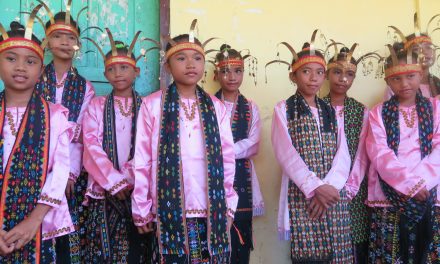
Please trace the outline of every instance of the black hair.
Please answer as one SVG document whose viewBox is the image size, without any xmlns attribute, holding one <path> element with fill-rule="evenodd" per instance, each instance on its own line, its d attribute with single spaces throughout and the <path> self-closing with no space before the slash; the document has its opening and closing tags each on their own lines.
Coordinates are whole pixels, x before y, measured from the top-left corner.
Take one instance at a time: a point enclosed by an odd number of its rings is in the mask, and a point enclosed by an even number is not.
<svg viewBox="0 0 440 264">
<path fill-rule="evenodd" d="M 55 22 L 64 22 L 66 17 L 66 12 L 62 11 L 54 15 L 54 18 Z M 81 31 L 79 26 L 77 26 L 77 22 L 74 20 L 72 16 L 70 16 L 70 24 L 78 29 L 78 32 L 80 35 Z M 51 25 L 51 24 L 50 20 L 46 22 L 46 31 Z"/>
<path fill-rule="evenodd" d="M 25 27 L 18 22 L 14 21 L 10 23 L 10 29 L 7 33 L 10 38 L 17 37 L 22 37 L 22 39 L 25 35 Z M 36 42 L 39 45 L 41 45 L 41 41 L 33 34 L 32 35 L 32 41 Z M 3 38 L 4 37 L 0 36 L 0 41 L 3 41 Z"/>
<path fill-rule="evenodd" d="M 219 62 L 224 60 L 228 58 L 241 59 L 241 60 L 243 59 L 241 54 L 236 49 L 232 49 L 230 45 L 226 44 L 222 44 L 219 50 L 219 51 L 216 55 L 216 62 Z M 227 51 L 228 55 L 229 56 L 225 56 L 225 51 Z"/>
<path fill-rule="evenodd" d="M 128 46 L 126 45 L 121 41 L 115 41 L 115 46 L 118 48 L 116 48 L 118 55 L 127 55 L 128 51 Z M 106 59 L 108 59 L 112 54 L 112 50 L 110 50 L 106 55 Z M 136 60 L 136 58 L 134 54 L 132 52 L 131 57 L 132 59 Z"/>
<path fill-rule="evenodd" d="M 298 58 L 299 59 L 300 59 L 306 56 L 310 56 L 310 44 L 307 42 L 303 44 L 302 50 L 298 53 L 297 52 Z M 315 56 L 317 56 L 323 59 L 324 59 L 324 57 L 322 53 L 320 52 L 321 51 L 315 50 Z M 296 62 L 294 58 L 292 61 L 292 65 L 293 64 Z"/>
<path fill-rule="evenodd" d="M 342 47 L 338 54 L 337 55 L 337 61 L 347 60 L 346 59 L 350 51 L 347 47 Z M 351 56 L 350 63 L 356 65 L 356 59 L 352 57 Z M 334 57 L 332 57 L 329 61 L 329 63 L 334 62 Z"/>
<path fill-rule="evenodd" d="M 187 34 L 182 34 L 177 36 L 171 39 L 176 43 L 183 42 L 188 42 L 189 40 L 189 35 Z M 202 43 L 196 38 L 194 38 L 194 43 L 200 46 L 202 46 Z M 166 51 L 170 50 L 173 46 L 171 43 L 168 43 L 166 47 Z"/>
</svg>

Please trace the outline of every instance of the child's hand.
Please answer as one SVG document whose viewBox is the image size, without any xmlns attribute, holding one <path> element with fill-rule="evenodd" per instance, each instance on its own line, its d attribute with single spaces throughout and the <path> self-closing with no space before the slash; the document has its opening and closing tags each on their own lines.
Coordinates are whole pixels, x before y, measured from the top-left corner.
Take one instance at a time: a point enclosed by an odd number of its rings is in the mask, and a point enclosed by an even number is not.
<svg viewBox="0 0 440 264">
<path fill-rule="evenodd" d="M 14 248 L 15 245 L 13 244 L 8 245 L 5 241 L 4 239 L 4 235 L 8 233 L 7 232 L 3 230 L 0 230 L 0 254 L 1 256 L 5 256 L 13 252 Z"/>
<path fill-rule="evenodd" d="M 30 216 L 22 221 L 11 230 L 5 234 L 3 238 L 7 245 L 15 245 L 12 247 L 16 250 L 20 249 L 24 246 L 35 237 L 37 231 L 41 224 L 41 221 L 35 219 Z"/>
<path fill-rule="evenodd" d="M 130 198 L 131 193 L 131 189 L 133 189 L 129 186 L 127 186 L 127 187 L 121 190 L 114 195 L 118 200 L 125 200 L 129 198 Z"/>
<path fill-rule="evenodd" d="M 74 192 L 74 188 L 75 182 L 73 180 L 69 179 L 68 180 L 66 187 L 65 194 L 66 194 L 66 198 L 69 199 L 73 196 Z"/>
<path fill-rule="evenodd" d="M 319 219 L 323 217 L 327 210 L 327 208 L 322 204 L 318 201 L 316 197 L 313 197 L 309 206 L 308 209 L 309 216 L 314 220 L 315 220 Z"/>
<path fill-rule="evenodd" d="M 339 192 L 336 188 L 331 185 L 327 184 L 324 184 L 315 189 L 315 196 L 318 201 L 321 205 L 325 206 L 326 209 L 337 203 L 340 199 Z"/>
<path fill-rule="evenodd" d="M 422 202 L 427 200 L 429 196 L 429 192 L 426 188 L 425 186 L 424 188 L 419 191 L 419 192 L 414 195 L 414 199 L 415 199 Z"/>
<path fill-rule="evenodd" d="M 149 223 L 143 226 L 138 226 L 137 228 L 139 233 L 142 234 L 146 234 L 150 232 L 154 231 L 153 224 L 152 222 Z"/>
</svg>

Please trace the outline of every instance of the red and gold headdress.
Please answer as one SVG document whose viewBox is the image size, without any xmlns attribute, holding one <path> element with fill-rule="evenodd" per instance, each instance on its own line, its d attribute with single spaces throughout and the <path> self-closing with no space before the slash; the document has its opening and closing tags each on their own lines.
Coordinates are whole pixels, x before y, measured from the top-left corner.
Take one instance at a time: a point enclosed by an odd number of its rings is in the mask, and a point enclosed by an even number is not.
<svg viewBox="0 0 440 264">
<path fill-rule="evenodd" d="M 193 20 L 190 27 L 189 36 L 189 40 L 186 42 L 177 42 L 173 41 L 169 36 L 166 37 L 168 41 L 172 47 L 165 53 L 165 61 L 167 60 L 173 55 L 183 50 L 193 50 L 198 52 L 204 56 L 206 55 L 204 48 L 208 43 L 217 38 L 210 38 L 204 42 L 200 45 L 195 42 L 195 28 L 197 24 L 197 19 L 193 19 Z"/>
<path fill-rule="evenodd" d="M 430 36 L 434 31 L 439 30 L 439 28 L 433 29 L 435 30 L 430 31 L 430 27 L 433 21 L 440 18 L 440 14 L 434 15 L 429 21 L 425 30 L 425 32 L 421 32 L 421 25 L 420 18 L 419 5 L 420 4 L 416 3 L 416 11 L 414 14 L 414 37 L 410 39 L 407 39 L 400 29 L 394 26 L 390 26 L 388 27 L 392 28 L 402 41 L 404 45 L 404 49 L 407 50 L 411 47 L 416 44 L 426 43 L 433 44 L 432 40 Z"/>
<path fill-rule="evenodd" d="M 370 74 L 373 70 L 373 63 L 370 59 L 377 60 L 377 65 L 379 68 L 380 62 L 384 59 L 376 52 L 369 52 L 361 56 L 359 59 L 355 60 L 353 58 L 354 50 L 358 47 L 358 43 L 354 43 L 350 49 L 347 48 L 347 52 L 338 52 L 338 45 L 342 45 L 343 47 L 347 47 L 342 43 L 336 42 L 330 38 L 331 44 L 328 45 L 326 50 L 323 54 L 327 54 L 329 48 L 334 47 L 334 55 L 329 61 L 327 65 L 327 70 L 334 68 L 340 69 L 344 71 L 351 71 L 356 72 L 359 64 L 361 61 L 363 65 L 363 71 L 364 75 Z M 369 58 L 368 62 L 365 61 Z"/>
<path fill-rule="evenodd" d="M 44 57 L 44 48 L 47 42 L 43 42 L 41 45 L 36 42 L 32 40 L 34 20 L 38 12 L 43 5 L 39 4 L 33 10 L 30 14 L 26 27 L 24 37 L 10 37 L 5 29 L 0 22 L 0 32 L 2 35 L 3 40 L 0 43 L 0 53 L 6 50 L 14 48 L 24 48 L 29 49 L 33 51 L 38 54 L 39 58 L 43 61 Z"/>
<path fill-rule="evenodd" d="M 385 70 L 385 78 L 387 78 L 398 75 L 416 72 L 421 72 L 422 69 L 420 64 L 416 62 L 417 63 L 413 63 L 413 59 L 411 50 L 405 51 L 407 52 L 406 63 L 403 64 L 399 62 L 399 60 L 396 52 L 393 47 L 389 44 L 387 46 L 390 52 L 391 61 L 392 65 L 388 65 L 386 69 Z"/>
<path fill-rule="evenodd" d="M 288 65 L 292 72 L 296 72 L 300 68 L 306 64 L 311 63 L 317 63 L 321 65 L 325 68 L 326 67 L 326 63 L 325 59 L 320 56 L 316 55 L 315 43 L 316 37 L 319 30 L 317 29 L 313 31 L 311 39 L 310 46 L 301 51 L 307 51 L 308 55 L 299 57 L 297 53 L 289 43 L 285 42 L 280 42 L 277 46 L 281 45 L 281 44 L 288 48 L 291 53 L 293 57 L 292 64 L 284 60 L 279 59 L 273 60 L 269 62 L 265 65 L 265 70 L 270 65 L 274 63 L 282 63 Z M 325 39 L 324 35 L 321 33 L 321 38 Z M 279 51 L 276 56 L 279 57 Z M 266 80 L 267 83 L 267 77 Z"/>
<path fill-rule="evenodd" d="M 53 13 L 50 9 L 45 3 L 40 0 L 36 0 L 43 5 L 49 17 L 50 21 L 50 25 L 47 29 L 46 31 L 46 35 L 49 36 L 55 31 L 66 31 L 72 33 L 78 38 L 79 38 L 80 34 L 79 35 L 78 21 L 81 14 L 84 11 L 88 8 L 87 6 L 83 8 L 78 12 L 76 21 L 76 25 L 73 25 L 70 18 L 71 18 L 71 4 L 72 0 L 68 0 L 66 4 L 66 11 L 65 18 L 64 22 L 56 21 L 58 22 L 55 21 Z"/>
<path fill-rule="evenodd" d="M 132 58 L 132 54 L 133 50 L 138 38 L 141 31 L 138 31 L 135 35 L 128 49 L 127 54 L 123 55 L 118 54 L 117 48 L 118 49 L 117 45 L 115 43 L 113 36 L 111 32 L 108 28 L 105 28 L 106 31 L 109 38 L 111 49 L 111 55 L 107 57 L 106 56 L 101 47 L 97 44 L 95 40 L 91 39 L 92 38 L 85 37 L 83 38 L 94 44 L 103 58 L 105 67 L 106 68 L 112 65 L 117 64 L 127 64 L 133 67 L 136 67 L 136 63 L 139 58 L 135 59 Z"/>
</svg>

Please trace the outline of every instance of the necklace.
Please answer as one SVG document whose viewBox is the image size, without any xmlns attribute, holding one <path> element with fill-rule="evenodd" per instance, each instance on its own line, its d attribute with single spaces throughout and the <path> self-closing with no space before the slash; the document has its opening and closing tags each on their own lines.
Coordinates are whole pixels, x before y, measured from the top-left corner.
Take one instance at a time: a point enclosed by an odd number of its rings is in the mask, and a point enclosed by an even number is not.
<svg viewBox="0 0 440 264">
<path fill-rule="evenodd" d="M 182 107 L 184 111 L 185 117 L 190 121 L 191 121 L 195 118 L 196 102 L 193 102 L 190 107 L 191 109 L 191 114 L 187 113 L 189 112 L 186 103 L 184 103 L 180 98 L 180 104 Z"/>
<path fill-rule="evenodd" d="M 126 100 L 126 104 L 128 109 L 129 110 L 125 111 L 121 102 L 117 99 L 115 99 L 116 104 L 117 104 L 121 114 L 125 117 L 128 117 L 132 115 L 131 106 L 128 106 L 128 98 L 124 99 Z"/>
<path fill-rule="evenodd" d="M 405 123 L 408 128 L 413 128 L 414 126 L 415 121 L 416 117 L 416 108 L 412 108 L 412 109 L 409 115 L 407 111 L 400 109 L 399 109 L 402 114 L 403 118 Z M 410 114 L 410 119 L 409 117 Z"/>
<path fill-rule="evenodd" d="M 56 88 L 64 88 L 65 82 L 67 78 L 64 78 L 60 83 L 56 83 Z"/>
<path fill-rule="evenodd" d="M 15 126 L 14 120 L 12 115 L 11 112 L 7 111 L 6 112 L 5 114 L 8 120 L 8 122 L 11 132 L 12 135 L 16 136 L 17 134 L 17 132 Z"/>
</svg>

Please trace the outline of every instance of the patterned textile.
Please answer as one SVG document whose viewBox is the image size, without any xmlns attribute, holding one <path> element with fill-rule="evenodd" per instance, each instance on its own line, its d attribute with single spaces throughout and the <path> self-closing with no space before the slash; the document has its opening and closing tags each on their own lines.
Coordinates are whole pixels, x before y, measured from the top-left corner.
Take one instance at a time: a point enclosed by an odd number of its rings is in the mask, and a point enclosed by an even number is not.
<svg viewBox="0 0 440 264">
<path fill-rule="evenodd" d="M 432 151 L 433 123 L 433 111 L 431 102 L 419 94 L 416 95 L 416 107 L 418 119 L 419 132 L 421 156 L 421 160 Z M 382 188 L 387 198 L 393 205 L 398 210 L 402 211 L 405 216 L 412 220 L 415 225 L 423 216 L 427 206 L 426 202 L 420 202 L 412 198 L 409 198 L 398 193 L 384 181 L 380 178 Z M 388 147 L 393 150 L 396 156 L 400 142 L 399 109 L 399 103 L 396 96 L 394 96 L 389 100 L 383 103 L 382 116 L 386 132 Z M 434 198 L 431 194 L 431 200 Z"/>
<path fill-rule="evenodd" d="M 353 261 L 350 230 L 350 217 L 348 209 L 348 201 L 344 190 L 340 191 L 341 200 L 334 206 L 328 209 L 326 215 L 319 220 L 310 220 L 307 210 L 310 202 L 293 182 L 289 180 L 288 195 L 289 215 L 291 230 L 291 247 L 292 263 L 313 263 L 317 262 L 330 263 L 348 263 Z M 320 128 L 318 129 L 317 123 L 310 108 L 301 95 L 297 93 L 286 100 L 286 114 L 288 122 L 288 129 L 293 145 L 307 165 L 319 178 L 323 179 L 331 168 L 332 162 L 337 149 L 337 123 L 334 109 L 317 97 L 316 102 L 320 119 Z"/>
<path fill-rule="evenodd" d="M 46 101 L 35 93 L 33 93 L 27 107 L 18 131 L 17 137 L 8 160 L 4 169 L 3 166 L 3 128 L 5 120 L 6 106 L 5 92 L 0 92 L 0 105 L 1 103 L 0 115 L 0 185 L 2 189 L 0 200 L 0 220 L 2 224 L 2 229 L 6 231 L 10 230 L 25 219 L 30 214 L 37 204 L 47 175 L 47 170 L 49 154 L 50 135 L 49 131 L 50 127 L 50 116 L 49 107 Z M 20 250 L 18 250 L 4 257 L 0 257 L 0 263 L 34 263 L 40 260 L 42 251 L 42 245 L 41 228 L 39 228 L 34 238 Z"/>
<path fill-rule="evenodd" d="M 230 260 L 229 252 L 224 252 L 220 254 L 210 256 L 208 243 L 207 236 L 207 223 L 206 218 L 187 218 L 186 221 L 186 231 L 188 235 L 189 254 L 184 254 L 180 255 L 172 254 L 163 255 L 159 254 L 158 245 L 157 241 L 155 244 L 157 248 L 155 250 L 155 255 L 152 263 L 157 264 L 166 264 L 170 263 L 181 264 L 229 264 Z"/>
<path fill-rule="evenodd" d="M 119 200 L 107 192 L 104 199 L 90 199 L 89 212 L 89 216 L 87 220 L 87 245 L 86 262 L 95 263 L 145 263 L 146 243 L 145 236 L 140 236 L 137 231 L 133 223 L 131 216 L 131 203 L 130 199 L 123 201 Z M 119 170 L 119 165 L 117 153 L 117 141 L 115 131 L 114 92 L 107 96 L 104 108 L 104 125 L 103 148 L 112 162 L 114 167 Z M 132 110 L 133 115 L 132 120 L 132 136 L 129 160 L 133 159 L 134 151 L 136 124 L 139 109 L 142 102 L 137 93 L 134 90 L 132 94 L 134 103 Z M 133 248 L 139 248 L 135 252 Z"/>
<path fill-rule="evenodd" d="M 76 122 L 80 113 L 81 109 L 83 103 L 86 90 L 86 80 L 80 75 L 76 69 L 72 67 L 68 73 L 64 83 L 64 89 L 62 99 L 62 105 L 69 110 L 69 114 L 68 121 Z M 36 85 L 36 90 L 39 95 L 43 96 L 46 100 L 50 102 L 55 103 L 56 91 L 56 77 L 55 68 L 53 62 L 52 62 L 46 66 L 40 80 Z"/>
<path fill-rule="evenodd" d="M 344 101 L 344 130 L 351 159 L 351 168 L 353 167 L 357 151 L 361 132 L 363 125 L 363 121 L 365 106 L 351 97 L 346 97 Z M 368 241 L 369 235 L 369 216 L 367 207 L 364 202 L 367 197 L 367 177 L 365 177 L 361 184 L 358 194 L 353 199 L 350 203 L 351 226 L 353 243 L 357 244 L 363 242 Z M 328 95 L 322 99 L 329 104 L 331 103 L 330 95 Z"/>
<path fill-rule="evenodd" d="M 84 254 L 85 246 L 85 235 L 86 231 L 85 220 L 87 217 L 87 210 L 83 205 L 84 197 L 87 186 L 88 173 L 82 170 L 75 183 L 72 197 L 68 200 L 69 210 L 74 224 L 78 229 L 74 232 L 68 234 L 66 238 L 57 238 L 56 249 L 59 256 L 64 256 L 70 251 L 71 258 L 69 262 L 67 257 L 64 262 L 71 263 L 79 263 Z M 61 104 L 69 110 L 68 120 L 72 122 L 77 122 L 85 96 L 86 88 L 86 81 L 73 66 L 67 74 L 64 84 Z M 45 67 L 40 80 L 36 85 L 36 92 L 50 102 L 55 103 L 56 99 L 56 76 L 54 63 L 52 62 Z"/>
<path fill-rule="evenodd" d="M 234 185 L 234 189 L 239 196 L 237 208 L 234 218 L 236 220 L 241 220 L 252 219 L 253 214 L 252 193 L 252 186 L 251 163 L 249 159 L 236 159 Z M 234 113 L 231 120 L 231 128 L 234 140 L 234 143 L 247 138 L 250 130 L 252 118 L 252 111 L 250 102 L 241 94 L 238 94 L 237 101 L 233 110 Z M 220 89 L 215 95 L 217 98 L 222 99 L 222 94 Z"/>
<path fill-rule="evenodd" d="M 389 208 L 377 208 L 373 211 L 370 244 L 370 260 L 382 259 L 389 263 L 394 263 L 397 261 L 404 263 L 421 263 L 420 260 L 428 251 L 428 247 L 433 247 L 432 238 L 426 237 L 420 229 L 428 227 L 428 234 L 434 224 L 435 215 L 436 187 L 430 191 L 430 196 L 427 202 L 421 202 L 398 193 L 393 188 L 380 178 L 381 186 L 387 198 L 393 206 Z M 433 122 L 433 111 L 431 102 L 418 93 L 416 99 L 416 107 L 418 119 L 419 132 L 421 155 L 422 159 L 432 151 Z M 387 136 L 387 141 L 388 147 L 394 151 L 397 156 L 400 141 L 399 108 L 399 103 L 395 95 L 389 100 L 383 103 L 382 116 Z M 426 247 L 419 247 L 426 242 Z"/>
<path fill-rule="evenodd" d="M 163 93 L 162 101 L 163 107 L 161 121 L 161 129 L 159 145 L 157 183 L 158 197 L 157 217 L 159 234 L 159 245 L 161 254 L 173 254 L 182 255 L 188 252 L 188 234 L 186 230 L 186 218 L 184 214 L 182 179 L 179 133 L 179 95 L 174 82 Z M 208 230 L 210 230 L 208 245 L 211 255 L 219 255 L 229 251 L 229 241 L 227 231 L 227 212 L 223 180 L 224 174 L 222 150 L 218 124 L 213 103 L 209 95 L 197 86 L 196 95 L 206 149 L 208 198 Z"/>
</svg>

